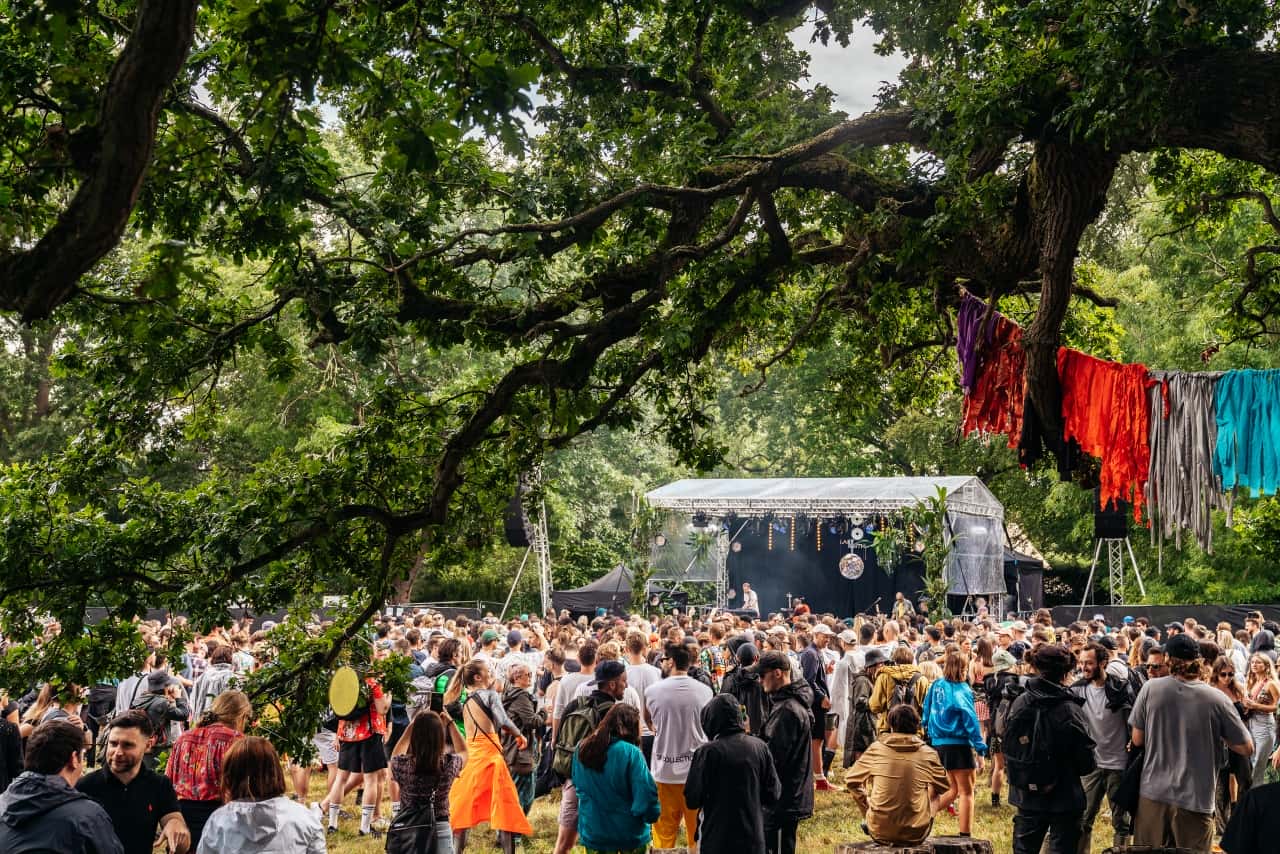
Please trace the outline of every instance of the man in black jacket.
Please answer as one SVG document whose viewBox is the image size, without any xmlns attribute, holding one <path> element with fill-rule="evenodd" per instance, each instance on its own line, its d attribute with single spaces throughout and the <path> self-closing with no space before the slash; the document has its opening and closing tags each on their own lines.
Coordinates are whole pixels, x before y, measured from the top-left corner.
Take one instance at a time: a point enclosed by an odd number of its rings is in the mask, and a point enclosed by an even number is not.
<svg viewBox="0 0 1280 854">
<path fill-rule="evenodd" d="M 1088 731 L 1081 708 L 1085 701 L 1062 684 L 1075 667 L 1075 656 L 1065 645 L 1043 644 L 1027 654 L 1038 675 L 1028 681 L 1026 690 L 1012 702 L 1007 719 L 1004 746 L 1010 786 L 1010 803 L 1019 809 L 1014 819 L 1013 854 L 1037 854 L 1048 834 L 1048 854 L 1075 854 L 1081 833 L 1081 819 L 1086 803 L 1081 777 L 1095 770 L 1095 744 Z M 1018 758 L 1030 755 L 1036 759 L 1033 767 L 1020 772 Z M 1024 776 L 1037 780 L 1029 784 Z"/>
<path fill-rule="evenodd" d="M 764 709 L 765 705 L 764 694 L 759 675 L 754 666 L 759 659 L 760 653 L 753 643 L 745 642 L 736 647 L 735 656 L 738 665 L 727 673 L 722 683 L 721 693 L 732 695 L 745 710 L 750 732 L 757 736 L 762 732 L 765 715 Z"/>
<path fill-rule="evenodd" d="M 770 650 L 761 657 L 758 667 L 763 688 L 770 700 L 769 709 L 762 731 L 781 784 L 781 795 L 771 809 L 765 810 L 766 851 L 770 854 L 795 854 L 797 823 L 812 816 L 814 803 L 814 785 L 812 777 L 810 734 L 813 727 L 812 692 L 804 680 L 792 681 L 790 661 L 784 653 Z"/>
<path fill-rule="evenodd" d="M 53 720 L 37 727 L 29 738 L 26 753 L 26 771 L 16 778 L 0 798 L 0 850 L 9 854 L 56 851 L 62 854 L 123 854 L 123 849 L 108 815 L 100 805 L 74 788 L 84 772 L 84 730 L 68 721 Z"/>
<path fill-rule="evenodd" d="M 702 818 L 699 828 L 699 850 L 706 853 L 765 854 L 765 832 L 761 807 L 767 808 L 776 802 L 781 792 L 781 785 L 770 753 L 764 742 L 744 732 L 742 708 L 731 694 L 720 693 L 700 711 L 700 720 L 703 731 L 711 739 L 694 752 L 684 790 L 686 805 L 692 810 L 700 809 Z"/>
</svg>

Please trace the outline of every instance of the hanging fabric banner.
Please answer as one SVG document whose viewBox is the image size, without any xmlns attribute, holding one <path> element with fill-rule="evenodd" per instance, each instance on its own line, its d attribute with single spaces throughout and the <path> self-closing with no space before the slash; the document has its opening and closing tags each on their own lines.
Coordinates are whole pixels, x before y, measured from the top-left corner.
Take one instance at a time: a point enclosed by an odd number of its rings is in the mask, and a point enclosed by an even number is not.
<svg viewBox="0 0 1280 854">
<path fill-rule="evenodd" d="M 984 336 L 982 326 L 987 313 L 987 304 L 965 292 L 957 319 L 957 354 L 961 367 L 961 383 L 965 393 L 962 433 L 1005 434 L 1009 448 L 1017 447 L 1022 428 L 1024 391 L 1025 351 L 1022 344 L 1022 328 L 1001 314 L 993 311 Z"/>
<path fill-rule="evenodd" d="M 1212 510 L 1230 509 L 1228 497 L 1224 495 L 1221 478 L 1215 473 L 1214 456 L 1218 433 L 1215 412 L 1215 385 L 1222 374 L 1151 371 L 1150 376 L 1159 383 L 1148 389 L 1150 461 L 1146 492 L 1149 514 L 1156 524 L 1152 525 L 1152 539 L 1172 537 L 1177 547 L 1181 548 L 1183 530 L 1189 531 L 1203 550 L 1212 554 Z"/>
<path fill-rule="evenodd" d="M 1216 415 L 1217 437 L 1214 458 L 1214 471 L 1221 479 L 1223 488 L 1248 487 L 1252 496 L 1275 494 L 1280 483 L 1280 370 L 1239 370 L 1225 373 L 1218 381 L 1216 388 Z"/>
<path fill-rule="evenodd" d="M 1118 500 L 1132 502 L 1135 520 L 1141 521 L 1149 469 L 1149 410 L 1147 390 L 1152 383 L 1145 365 L 1118 363 L 1102 360 L 1071 348 L 1061 348 L 1058 353 L 1058 371 L 1062 389 L 1063 438 L 1076 440 L 1083 451 L 1101 459 L 1100 501 L 1104 509 Z"/>
</svg>

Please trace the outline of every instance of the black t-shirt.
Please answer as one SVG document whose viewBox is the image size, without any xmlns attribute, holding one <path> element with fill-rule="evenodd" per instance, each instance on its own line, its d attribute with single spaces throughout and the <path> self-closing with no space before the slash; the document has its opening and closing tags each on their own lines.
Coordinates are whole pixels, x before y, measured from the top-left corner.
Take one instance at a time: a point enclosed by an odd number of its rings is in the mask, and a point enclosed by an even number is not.
<svg viewBox="0 0 1280 854">
<path fill-rule="evenodd" d="M 1229 854 L 1260 854 L 1274 849 L 1275 840 L 1280 838 L 1280 785 L 1255 786 L 1246 793 L 1238 806 L 1233 810 L 1220 844 L 1222 849 Z"/>
<path fill-rule="evenodd" d="M 150 854 L 154 845 L 157 827 L 162 816 L 179 811 L 178 800 L 171 781 L 167 777 L 143 767 L 129 785 L 125 786 L 105 767 L 83 777 L 77 785 L 77 789 L 99 803 L 107 813 L 122 843 L 125 854 Z"/>
</svg>

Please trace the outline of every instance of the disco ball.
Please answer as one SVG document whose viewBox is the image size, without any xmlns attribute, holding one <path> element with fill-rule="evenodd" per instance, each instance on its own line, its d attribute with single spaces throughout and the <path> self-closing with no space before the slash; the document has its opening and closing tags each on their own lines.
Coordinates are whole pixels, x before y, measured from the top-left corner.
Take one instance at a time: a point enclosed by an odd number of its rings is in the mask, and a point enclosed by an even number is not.
<svg viewBox="0 0 1280 854">
<path fill-rule="evenodd" d="M 839 570 L 842 576 L 850 580 L 856 580 L 861 577 L 865 569 L 865 565 L 863 560 L 860 556 L 853 554 L 847 554 L 839 561 Z"/>
</svg>

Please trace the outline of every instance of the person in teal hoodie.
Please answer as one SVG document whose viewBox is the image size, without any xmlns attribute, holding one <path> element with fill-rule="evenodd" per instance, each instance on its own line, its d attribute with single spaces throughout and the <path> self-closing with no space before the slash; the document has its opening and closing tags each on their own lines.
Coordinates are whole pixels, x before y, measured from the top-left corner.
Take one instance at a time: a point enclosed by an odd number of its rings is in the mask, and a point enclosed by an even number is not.
<svg viewBox="0 0 1280 854">
<path fill-rule="evenodd" d="M 629 704 L 617 703 L 609 711 L 594 730 L 582 740 L 573 758 L 572 778 L 579 800 L 578 829 L 580 842 L 590 854 L 644 854 L 650 841 L 650 826 L 661 813 L 656 784 L 641 753 L 639 712 Z"/>
<path fill-rule="evenodd" d="M 981 770 L 981 759 L 987 752 L 974 704 L 973 692 L 968 682 L 968 661 L 960 651 L 947 652 L 943 667 L 943 678 L 930 685 L 923 706 L 922 721 L 930 744 L 937 752 L 948 779 L 949 789 L 939 799 L 943 809 L 955 802 L 957 806 L 960 835 L 967 836 L 971 833 L 975 772 Z M 980 757 L 975 764 L 974 752 Z"/>
</svg>

